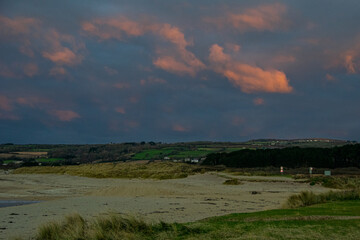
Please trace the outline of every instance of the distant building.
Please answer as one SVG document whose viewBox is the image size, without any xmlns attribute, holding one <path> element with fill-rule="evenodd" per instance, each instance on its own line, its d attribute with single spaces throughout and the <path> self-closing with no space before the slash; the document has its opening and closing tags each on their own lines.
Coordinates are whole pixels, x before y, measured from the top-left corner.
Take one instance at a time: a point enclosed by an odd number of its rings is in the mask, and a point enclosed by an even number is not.
<svg viewBox="0 0 360 240">
<path fill-rule="evenodd" d="M 170 160 L 170 157 L 164 157 L 164 160 Z"/>
<path fill-rule="evenodd" d="M 191 160 L 191 163 L 199 163 L 199 159 L 194 158 L 194 159 Z"/>
</svg>

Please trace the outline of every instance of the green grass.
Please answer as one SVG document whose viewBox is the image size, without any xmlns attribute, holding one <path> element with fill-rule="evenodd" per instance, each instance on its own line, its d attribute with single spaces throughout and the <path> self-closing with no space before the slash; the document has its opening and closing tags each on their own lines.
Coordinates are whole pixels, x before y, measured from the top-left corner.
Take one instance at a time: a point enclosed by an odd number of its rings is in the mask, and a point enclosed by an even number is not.
<svg viewBox="0 0 360 240">
<path fill-rule="evenodd" d="M 249 213 L 232 214 L 219 217 L 214 217 L 190 223 L 181 224 L 171 223 L 148 223 L 138 219 L 130 218 L 124 218 L 119 215 L 112 214 L 87 220 L 78 215 L 69 216 L 63 222 L 51 222 L 39 228 L 36 238 L 38 240 L 58 240 L 63 239 L 74 240 L 87 239 L 91 240 L 100 239 L 114 240 L 119 239 L 176 239 L 180 240 L 189 239 L 217 239 L 221 240 L 226 239 L 321 239 L 360 239 L 360 201 L 344 201 L 342 202 L 334 202 L 295 209 L 281 209 Z"/>
<path fill-rule="evenodd" d="M 132 158 L 132 159 L 137 160 L 148 160 L 157 158 L 158 159 L 162 159 L 170 154 L 175 150 L 172 149 L 148 149 L 150 150 L 145 150 L 139 153 L 136 153 Z"/>
<path fill-rule="evenodd" d="M 19 160 L 3 160 L 3 163 L 8 164 L 14 162 Z"/>
<path fill-rule="evenodd" d="M 40 158 L 36 159 L 37 162 L 46 163 L 50 163 L 55 162 L 64 161 L 64 158 Z"/>
<path fill-rule="evenodd" d="M 163 159 L 165 157 L 169 157 L 173 159 L 181 159 L 195 157 L 200 158 L 198 157 L 203 157 L 210 153 L 215 152 L 221 150 L 218 148 L 199 148 L 195 150 L 187 150 L 182 148 L 172 147 L 167 147 L 169 148 L 157 149 L 149 149 L 135 154 L 131 159 L 138 160 Z"/>
</svg>

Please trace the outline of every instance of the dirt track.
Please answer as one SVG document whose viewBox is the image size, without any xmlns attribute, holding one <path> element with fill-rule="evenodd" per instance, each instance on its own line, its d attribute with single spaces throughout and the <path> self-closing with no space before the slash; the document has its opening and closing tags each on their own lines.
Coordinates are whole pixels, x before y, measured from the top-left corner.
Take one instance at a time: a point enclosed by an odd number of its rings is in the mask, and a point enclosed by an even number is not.
<svg viewBox="0 0 360 240">
<path fill-rule="evenodd" d="M 123 179 L 98 179 L 61 175 L 16 175 L 0 173 L 0 200 L 39 200 L 43 202 L 28 205 L 0 208 L 0 239 L 7 239 L 11 236 L 20 236 L 24 237 L 33 235 L 38 225 L 51 220 L 61 219 L 65 215 L 76 212 L 86 216 L 94 216 L 111 211 L 145 218 L 151 221 L 161 220 L 171 222 L 184 222 L 193 221 L 209 217 L 238 212 L 247 212 L 278 208 L 282 205 L 289 195 L 305 190 L 310 190 L 316 192 L 322 192 L 330 190 L 325 188 L 297 182 L 289 178 L 275 177 L 239 177 L 244 184 L 234 186 L 221 184 L 227 179 L 214 173 L 191 176 L 184 179 L 161 180 Z"/>
</svg>

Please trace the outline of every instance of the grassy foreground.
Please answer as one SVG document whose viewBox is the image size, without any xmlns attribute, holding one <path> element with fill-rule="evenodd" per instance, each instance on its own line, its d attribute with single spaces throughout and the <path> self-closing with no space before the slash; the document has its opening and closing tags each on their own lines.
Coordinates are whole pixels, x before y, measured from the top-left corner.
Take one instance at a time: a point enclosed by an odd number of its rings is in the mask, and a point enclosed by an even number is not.
<svg viewBox="0 0 360 240">
<path fill-rule="evenodd" d="M 165 162 L 139 163 L 133 162 L 135 163 L 109 163 L 89 164 L 70 166 L 44 166 L 26 167 L 18 168 L 12 172 L 16 174 L 65 174 L 77 176 L 100 178 L 139 178 L 162 179 L 184 178 L 195 173 L 204 172 L 204 168 L 193 165 L 179 163 Z"/>
<path fill-rule="evenodd" d="M 124 239 L 243 239 L 353 239 L 360 239 L 360 201 L 343 201 L 341 202 L 333 202 L 295 209 L 282 209 L 250 213 L 232 214 L 220 217 L 215 217 L 191 223 L 181 224 L 172 223 L 174 224 L 161 223 L 151 224 L 140 220 L 128 218 L 124 218 L 118 215 L 111 214 L 107 216 L 98 217 L 91 220 L 86 220 L 78 215 L 68 216 L 63 222 L 55 222 L 49 223 L 39 228 L 36 238 L 38 240 L 58 240 L 63 239 L 76 240 L 96 240 L 105 239 L 109 240 Z"/>
</svg>

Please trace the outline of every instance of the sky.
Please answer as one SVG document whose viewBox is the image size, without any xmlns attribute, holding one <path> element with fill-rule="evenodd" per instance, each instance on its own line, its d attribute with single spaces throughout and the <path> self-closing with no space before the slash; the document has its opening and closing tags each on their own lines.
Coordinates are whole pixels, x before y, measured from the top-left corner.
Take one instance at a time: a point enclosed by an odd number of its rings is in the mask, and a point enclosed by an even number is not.
<svg viewBox="0 0 360 240">
<path fill-rule="evenodd" d="M 86 0 L 41 1 L 37 0 L 0 0 L 0 143 L 98 143 L 140 141 L 180 142 L 187 141 L 243 141 L 262 138 L 330 138 L 360 141 L 360 135 L 360 0 L 301 0 L 274 1 L 248 0 L 199 0 L 195 1 L 143 0 L 102 1 Z"/>
</svg>

